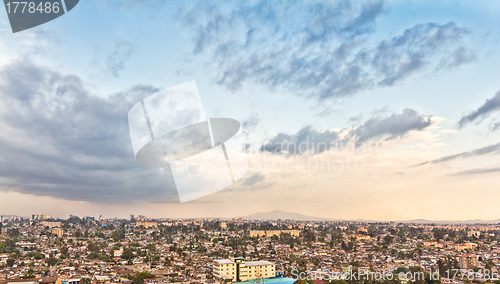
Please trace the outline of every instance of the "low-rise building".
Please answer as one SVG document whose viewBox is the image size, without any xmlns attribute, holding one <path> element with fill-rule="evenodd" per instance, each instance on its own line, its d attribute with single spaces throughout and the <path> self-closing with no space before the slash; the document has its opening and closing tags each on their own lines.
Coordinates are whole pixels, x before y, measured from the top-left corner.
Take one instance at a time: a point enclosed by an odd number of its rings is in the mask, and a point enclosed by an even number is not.
<svg viewBox="0 0 500 284">
<path fill-rule="evenodd" d="M 59 228 L 53 228 L 51 231 L 51 233 L 59 237 L 60 239 L 63 235 L 63 229 Z"/>
<path fill-rule="evenodd" d="M 343 236 L 347 239 L 355 238 L 357 240 L 369 240 L 372 238 L 368 235 L 354 234 L 351 234 Z"/>
<path fill-rule="evenodd" d="M 141 226 L 145 228 L 157 228 L 157 221 L 138 221 L 137 223 L 136 221 L 136 226 Z"/>
<path fill-rule="evenodd" d="M 250 231 L 250 237 L 263 237 L 263 236 L 267 237 L 278 236 L 278 237 L 282 235 L 280 234 L 289 234 L 293 237 L 298 237 L 300 233 L 300 231 L 298 230 L 271 230 L 267 231 L 261 230 L 253 230 L 255 231 Z"/>
<path fill-rule="evenodd" d="M 62 227 L 62 223 L 60 222 L 54 222 L 44 221 L 40 222 L 40 224 L 42 227 L 47 227 L 51 228 L 60 227 L 58 228 Z"/>
</svg>

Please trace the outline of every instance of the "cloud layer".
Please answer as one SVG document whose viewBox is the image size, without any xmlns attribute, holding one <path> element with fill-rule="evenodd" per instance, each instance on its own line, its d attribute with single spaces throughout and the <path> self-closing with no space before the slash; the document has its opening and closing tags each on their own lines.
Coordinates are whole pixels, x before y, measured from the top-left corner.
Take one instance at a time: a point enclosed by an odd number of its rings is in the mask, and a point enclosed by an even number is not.
<svg viewBox="0 0 500 284">
<path fill-rule="evenodd" d="M 294 93 L 313 97 L 320 100 L 348 96 L 372 87 L 393 85 L 413 76 L 438 69 L 453 68 L 467 63 L 474 59 L 474 52 L 467 46 L 466 39 L 470 32 L 453 22 L 445 23 L 421 23 L 405 29 L 398 35 L 375 41 L 371 37 L 376 29 L 376 19 L 385 12 L 384 1 L 370 1 L 355 3 L 348 1 L 291 3 L 287 1 L 259 1 L 245 3 L 236 7 L 229 5 L 210 5 L 205 2 L 200 3 L 181 17 L 193 40 L 193 54 L 209 54 L 215 81 L 230 90 L 237 90 L 246 84 L 260 84 L 272 89 L 280 88 Z"/>
<path fill-rule="evenodd" d="M 500 143 L 496 143 L 498 144 L 491 145 L 470 151 L 464 152 L 457 154 L 453 155 L 445 156 L 441 158 L 429 161 L 427 161 L 417 165 L 415 166 L 419 166 L 429 164 L 438 164 L 443 163 L 462 158 L 466 158 L 470 157 L 479 156 L 489 155 L 500 154 Z"/>
<path fill-rule="evenodd" d="M 400 113 L 394 113 L 389 116 L 377 116 L 368 120 L 364 123 L 352 131 L 352 135 L 357 138 L 358 143 L 362 143 L 367 141 L 385 136 L 387 140 L 403 137 L 407 132 L 414 130 L 420 131 L 432 125 L 431 116 L 419 113 L 412 109 L 405 109 Z"/>
<path fill-rule="evenodd" d="M 138 85 L 104 99 L 90 92 L 85 82 L 75 75 L 67 75 L 34 65 L 28 59 L 13 62 L 0 68 L 0 122 L 2 130 L 0 134 L 0 156 L 2 160 L 0 164 L 0 190 L 13 190 L 24 193 L 57 197 L 72 200 L 81 200 L 108 203 L 125 203 L 133 201 L 145 201 L 157 198 L 176 198 L 175 186 L 169 172 L 163 173 L 157 168 L 140 165 L 135 161 L 128 132 L 127 114 L 130 107 L 142 98 L 159 90 L 150 86 Z"/>
<path fill-rule="evenodd" d="M 431 116 L 420 113 L 412 109 L 405 109 L 400 113 L 393 113 L 389 115 L 377 115 L 360 124 L 347 129 L 319 131 L 310 125 L 304 127 L 294 134 L 279 133 L 270 139 L 261 147 L 260 151 L 279 154 L 284 153 L 290 154 L 305 153 L 306 150 L 312 153 L 320 153 L 337 147 L 339 143 L 344 144 L 351 142 L 358 144 L 381 139 L 389 140 L 403 137 L 411 131 L 421 131 L 433 124 Z M 348 135 L 340 135 L 346 131 Z"/>
<path fill-rule="evenodd" d="M 135 51 L 136 47 L 133 43 L 127 40 L 115 40 L 113 50 L 107 54 L 106 59 L 106 70 L 110 73 L 115 77 L 118 77 L 120 72 L 125 69 L 125 65 L 126 61 L 130 58 L 134 51 Z"/>
<path fill-rule="evenodd" d="M 462 117 L 458 123 L 458 126 L 461 128 L 472 122 L 482 119 L 486 117 L 492 113 L 500 110 L 500 91 L 495 94 L 493 98 L 487 99 L 485 103 L 476 110 L 471 112 L 468 114 Z M 498 128 L 499 124 L 495 124 L 494 129 Z"/>
</svg>

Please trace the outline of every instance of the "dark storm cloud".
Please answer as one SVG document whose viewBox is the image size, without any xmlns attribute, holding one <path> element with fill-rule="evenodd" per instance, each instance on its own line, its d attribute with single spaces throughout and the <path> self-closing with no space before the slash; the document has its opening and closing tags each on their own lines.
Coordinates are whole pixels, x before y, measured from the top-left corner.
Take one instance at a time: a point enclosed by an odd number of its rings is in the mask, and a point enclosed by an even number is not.
<svg viewBox="0 0 500 284">
<path fill-rule="evenodd" d="M 356 128 L 350 133 L 357 138 L 357 142 L 361 143 L 376 138 L 384 137 L 388 140 L 402 137 L 409 132 L 415 130 L 419 131 L 432 125 L 431 116 L 422 114 L 412 109 L 404 109 L 402 113 L 394 113 L 389 116 L 378 116 L 370 119 L 363 124 Z"/>
<path fill-rule="evenodd" d="M 476 120 L 481 119 L 486 117 L 492 113 L 500 110 L 500 91 L 498 91 L 493 98 L 487 99 L 485 103 L 476 110 L 471 112 L 468 114 L 462 117 L 458 123 L 458 126 L 461 128 L 472 122 Z M 493 130 L 496 130 L 498 127 L 497 123 L 493 126 Z"/>
<path fill-rule="evenodd" d="M 431 116 L 419 113 L 412 109 L 405 109 L 400 113 L 393 113 L 389 115 L 377 115 L 358 125 L 354 125 L 351 129 L 343 129 L 338 132 L 328 130 L 324 131 L 319 131 L 310 126 L 304 127 L 295 134 L 278 133 L 259 149 L 264 152 L 295 154 L 300 152 L 300 144 L 304 144 L 303 150 L 306 144 L 309 150 L 315 153 L 320 153 L 337 147 L 339 143 L 344 144 L 352 141 L 358 144 L 373 140 L 383 139 L 388 140 L 400 138 L 412 131 L 420 131 L 432 125 L 433 123 Z M 340 139 L 339 134 L 342 131 L 348 131 L 347 137 Z"/>
<path fill-rule="evenodd" d="M 210 67 L 216 82 L 230 90 L 238 90 L 245 84 L 261 84 L 272 90 L 279 89 L 321 100 L 347 96 L 375 86 L 390 86 L 415 76 L 438 69 L 455 68 L 473 60 L 474 54 L 466 42 L 469 31 L 452 22 L 443 24 L 433 23 L 421 23 L 408 28 L 397 35 L 381 41 L 369 40 L 376 27 L 376 21 L 385 11 L 384 1 L 368 1 L 364 2 L 336 1 L 325 2 L 319 1 L 296 2 L 282 1 L 244 2 L 234 7 L 230 4 L 221 6 L 201 2 L 180 17 L 193 39 L 193 54 L 207 54 L 210 58 Z"/>
<path fill-rule="evenodd" d="M 0 164 L 1 188 L 34 195 L 50 196 L 72 200 L 82 200 L 106 203 L 123 203 L 175 196 L 175 186 L 170 174 L 161 174 L 159 168 L 144 166 L 135 161 L 129 136 L 127 116 L 129 109 L 139 100 L 159 90 L 155 87 L 142 85 L 138 85 L 103 99 L 90 92 L 85 82 L 76 76 L 64 74 L 32 64 L 29 60 L 19 60 L 5 66 L 0 71 L 0 121 L 2 129 L 0 133 L 0 156 L 2 160 Z"/>
<path fill-rule="evenodd" d="M 423 163 L 417 165 L 415 166 L 419 166 L 429 164 L 436 164 L 443 163 L 454 160 L 462 158 L 465 158 L 477 156 L 491 155 L 500 154 L 500 143 L 496 144 L 477 149 L 470 151 L 448 156 L 443 157 L 435 160 L 427 161 Z"/>
<path fill-rule="evenodd" d="M 119 76 L 119 72 L 125 68 L 125 63 L 131 56 L 137 47 L 131 42 L 127 40 L 117 40 L 114 44 L 113 50 L 106 56 L 106 63 L 107 71 L 111 73 L 113 76 L 117 77 Z"/>
</svg>

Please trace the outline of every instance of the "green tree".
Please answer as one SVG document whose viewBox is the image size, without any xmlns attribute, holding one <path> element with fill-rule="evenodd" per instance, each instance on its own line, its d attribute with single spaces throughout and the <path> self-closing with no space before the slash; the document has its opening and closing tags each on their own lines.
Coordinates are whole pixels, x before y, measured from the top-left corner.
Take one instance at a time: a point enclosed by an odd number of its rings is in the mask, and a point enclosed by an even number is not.
<svg viewBox="0 0 500 284">
<path fill-rule="evenodd" d="M 409 271 L 406 267 L 402 266 L 398 267 L 395 271 L 394 269 L 394 274 L 405 273 L 409 272 Z"/>
<path fill-rule="evenodd" d="M 68 248 L 66 246 L 62 246 L 64 247 L 61 247 L 60 251 L 61 253 L 65 258 L 68 257 Z"/>
<path fill-rule="evenodd" d="M 18 229 L 9 229 L 8 228 L 7 233 L 11 238 L 15 238 L 19 237 L 20 234 Z"/>
<path fill-rule="evenodd" d="M 485 265 L 485 270 L 490 270 L 491 272 L 492 268 L 496 267 L 495 266 L 495 263 L 491 260 L 488 260 L 486 264 Z"/>
<path fill-rule="evenodd" d="M 148 271 L 145 271 L 141 272 L 136 272 L 136 273 L 135 277 L 131 277 L 133 278 L 131 279 L 133 284 L 142 284 L 144 283 L 144 279 L 149 278 L 154 278 L 153 274 L 152 276 Z"/>
<path fill-rule="evenodd" d="M 29 268 L 28 272 L 27 270 L 27 275 L 26 275 L 22 278 L 27 279 L 32 278 L 34 277 L 34 273 L 35 271 L 31 268 Z"/>
<path fill-rule="evenodd" d="M 125 248 L 123 251 L 121 258 L 127 260 L 131 260 L 134 256 L 132 250 L 129 248 Z"/>
<path fill-rule="evenodd" d="M 393 241 L 393 237 L 390 235 L 386 235 L 384 238 L 384 242 L 386 245 L 390 245 Z"/>
<path fill-rule="evenodd" d="M 118 229 L 113 231 L 111 236 L 115 242 L 116 242 L 125 238 L 125 232 L 122 230 L 118 230 Z"/>
<path fill-rule="evenodd" d="M 49 267 L 53 266 L 54 264 L 55 266 L 56 260 L 51 253 L 49 256 L 50 257 L 45 260 L 45 261 Z"/>
<path fill-rule="evenodd" d="M 14 259 L 10 258 L 8 259 L 7 260 L 7 264 L 10 268 L 11 267 L 14 265 L 15 261 Z"/>
</svg>

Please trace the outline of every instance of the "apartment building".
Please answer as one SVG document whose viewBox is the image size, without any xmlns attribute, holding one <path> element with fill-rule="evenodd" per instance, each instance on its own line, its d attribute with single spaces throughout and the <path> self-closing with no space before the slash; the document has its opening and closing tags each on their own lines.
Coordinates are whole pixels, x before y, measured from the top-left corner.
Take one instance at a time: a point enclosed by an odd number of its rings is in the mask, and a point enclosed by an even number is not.
<svg viewBox="0 0 500 284">
<path fill-rule="evenodd" d="M 477 248 L 477 244 L 473 243 L 465 243 L 461 244 L 455 244 L 454 247 L 456 250 L 465 250 L 467 249 L 472 250 Z"/>
<path fill-rule="evenodd" d="M 31 220 L 41 220 L 50 219 L 50 216 L 46 214 L 33 214 L 31 218 Z"/>
<path fill-rule="evenodd" d="M 481 234 L 481 232 L 479 231 L 473 230 L 469 230 L 471 231 L 467 231 L 467 236 L 470 237 L 474 237 L 472 236 L 479 238 Z"/>
<path fill-rule="evenodd" d="M 371 238 L 371 237 L 367 235 L 353 234 L 347 234 L 349 235 L 345 235 L 344 238 L 348 239 L 355 238 L 357 240 L 370 240 Z"/>
<path fill-rule="evenodd" d="M 62 227 L 62 223 L 60 222 L 54 222 L 46 221 L 42 221 L 41 223 L 40 221 L 40 226 L 45 227 L 53 228 L 58 227 Z"/>
<path fill-rule="evenodd" d="M 213 260 L 213 274 L 215 279 L 218 283 L 231 282 L 237 282 L 246 281 L 254 279 L 269 278 L 276 277 L 276 270 L 275 263 L 267 261 L 246 261 L 241 258 L 234 259 Z"/>
<path fill-rule="evenodd" d="M 51 231 L 51 233 L 59 237 L 60 239 L 63 235 L 63 229 L 59 228 L 53 228 Z"/>
<path fill-rule="evenodd" d="M 271 230 L 267 231 L 259 230 L 253 230 L 255 231 L 250 231 L 250 237 L 264 237 L 262 236 L 269 237 L 276 236 L 280 237 L 281 234 L 289 234 L 293 237 L 297 237 L 300 235 L 300 231 L 298 230 Z"/>
<path fill-rule="evenodd" d="M 139 227 L 141 226 L 145 228 L 157 228 L 157 221 L 138 221 L 137 223 L 136 221 L 136 226 Z"/>
<path fill-rule="evenodd" d="M 215 280 L 219 283 L 227 282 L 231 282 L 238 278 L 237 277 L 236 262 L 233 261 L 228 259 L 223 259 L 221 260 L 214 260 L 213 263 L 213 275 Z"/>
<path fill-rule="evenodd" d="M 243 277 L 246 273 L 247 277 L 246 279 L 241 278 L 241 281 L 245 281 L 255 279 L 276 277 L 275 263 L 267 261 L 250 261 L 244 263 L 244 267 L 240 270 L 240 275 Z"/>
<path fill-rule="evenodd" d="M 470 254 L 468 255 L 461 255 L 459 258 L 459 262 L 460 268 L 465 269 L 473 269 L 471 268 L 477 267 L 478 263 L 477 262 L 477 256 L 475 255 Z"/>
<path fill-rule="evenodd" d="M 122 256 L 123 252 L 123 247 L 119 248 L 119 249 L 114 251 L 113 256 L 115 258 L 120 258 Z"/>
</svg>

